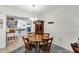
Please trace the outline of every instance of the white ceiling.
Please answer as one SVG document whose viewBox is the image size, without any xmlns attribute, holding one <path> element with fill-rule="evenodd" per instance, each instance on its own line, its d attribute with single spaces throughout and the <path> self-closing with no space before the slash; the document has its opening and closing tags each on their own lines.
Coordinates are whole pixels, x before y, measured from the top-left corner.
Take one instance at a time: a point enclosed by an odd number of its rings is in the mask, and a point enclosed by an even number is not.
<svg viewBox="0 0 79 59">
<path fill-rule="evenodd" d="M 35 9 L 34 10 L 35 10 L 35 14 L 38 15 L 40 15 L 50 11 L 52 11 L 58 7 L 53 5 L 52 6 L 48 5 L 35 5 Z M 2 7 L 10 8 L 14 9 L 13 8 L 15 9 L 16 7 L 16 9 L 24 11 L 28 13 L 32 13 L 33 11 L 33 9 L 32 5 L 2 5 Z"/>
<path fill-rule="evenodd" d="M 57 7 L 53 6 L 43 5 L 35 5 L 34 10 L 35 10 L 35 14 L 38 15 L 40 15 L 50 11 L 53 9 L 53 10 Z M 27 11 L 29 13 L 33 13 L 33 6 L 31 5 L 22 5 L 18 6 L 14 6 L 24 11 Z"/>
<path fill-rule="evenodd" d="M 36 5 L 35 8 L 35 13 L 36 15 L 40 15 L 44 14 L 48 12 L 54 11 L 60 9 L 64 11 L 64 12 L 67 11 L 73 13 L 79 13 L 79 6 L 75 5 L 77 6 L 73 5 Z M 5 8 L 5 7 L 9 9 L 15 9 L 20 10 L 26 13 L 32 14 L 33 10 L 33 9 L 32 5 L 2 5 L 3 8 Z"/>
</svg>

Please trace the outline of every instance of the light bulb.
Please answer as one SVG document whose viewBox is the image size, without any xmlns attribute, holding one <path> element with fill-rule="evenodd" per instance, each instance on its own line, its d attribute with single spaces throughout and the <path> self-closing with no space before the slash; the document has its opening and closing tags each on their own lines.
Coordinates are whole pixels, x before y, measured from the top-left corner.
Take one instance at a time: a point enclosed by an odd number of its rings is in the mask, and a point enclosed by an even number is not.
<svg viewBox="0 0 79 59">
<path fill-rule="evenodd" d="M 38 20 L 36 16 L 35 19 L 36 22 Z"/>
<path fill-rule="evenodd" d="M 30 21 L 34 21 L 34 18 L 32 17 L 31 16 Z"/>
</svg>

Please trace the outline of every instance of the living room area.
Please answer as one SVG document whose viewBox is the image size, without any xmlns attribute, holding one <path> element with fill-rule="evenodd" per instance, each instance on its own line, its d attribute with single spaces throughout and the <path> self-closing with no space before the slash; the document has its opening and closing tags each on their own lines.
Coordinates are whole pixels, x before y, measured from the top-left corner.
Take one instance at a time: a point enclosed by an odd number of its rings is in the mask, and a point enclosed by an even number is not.
<svg viewBox="0 0 79 59">
<path fill-rule="evenodd" d="M 29 52 L 32 53 L 41 53 L 45 52 L 50 53 L 72 53 L 76 52 L 79 53 L 79 25 L 78 27 L 79 23 L 79 6 L 77 5 L 0 5 L 0 34 L 1 32 L 0 37 L 0 53 L 26 53 L 24 52 L 29 53 Z M 49 45 L 45 45 L 46 43 L 49 44 L 49 42 L 44 42 L 47 40 L 43 41 L 43 39 L 52 39 L 50 47 L 50 50 L 47 46 Z M 32 41 L 32 45 L 35 45 L 30 47 L 27 46 L 25 41 L 23 40 L 26 40 L 26 38 L 28 43 L 28 39 L 31 43 Z M 29 35 L 32 34 L 32 36 Z M 33 46 L 33 50 L 32 48 Z M 49 36 L 46 36 L 47 35 Z"/>
</svg>

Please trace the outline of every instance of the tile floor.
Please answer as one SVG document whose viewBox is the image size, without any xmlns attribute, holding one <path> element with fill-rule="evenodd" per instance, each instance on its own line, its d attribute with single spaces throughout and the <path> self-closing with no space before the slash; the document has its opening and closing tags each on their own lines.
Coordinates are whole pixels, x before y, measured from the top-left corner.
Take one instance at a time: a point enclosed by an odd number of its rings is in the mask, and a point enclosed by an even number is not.
<svg viewBox="0 0 79 59">
<path fill-rule="evenodd" d="M 24 43 L 21 37 L 19 37 L 19 38 L 11 42 L 8 42 L 6 48 L 0 48 L 0 53 L 8 53 L 13 51 L 24 45 Z"/>
</svg>

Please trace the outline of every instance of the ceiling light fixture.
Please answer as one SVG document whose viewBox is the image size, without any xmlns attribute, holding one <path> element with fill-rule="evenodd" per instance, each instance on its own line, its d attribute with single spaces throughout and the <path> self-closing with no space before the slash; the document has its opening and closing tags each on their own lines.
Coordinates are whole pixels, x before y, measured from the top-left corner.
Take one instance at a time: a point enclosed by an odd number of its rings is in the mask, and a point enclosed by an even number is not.
<svg viewBox="0 0 79 59">
<path fill-rule="evenodd" d="M 28 20 L 33 21 L 37 21 L 38 20 L 36 16 L 35 18 L 35 10 L 34 12 L 35 8 L 35 5 L 31 5 L 33 6 L 33 16 Z"/>
</svg>

